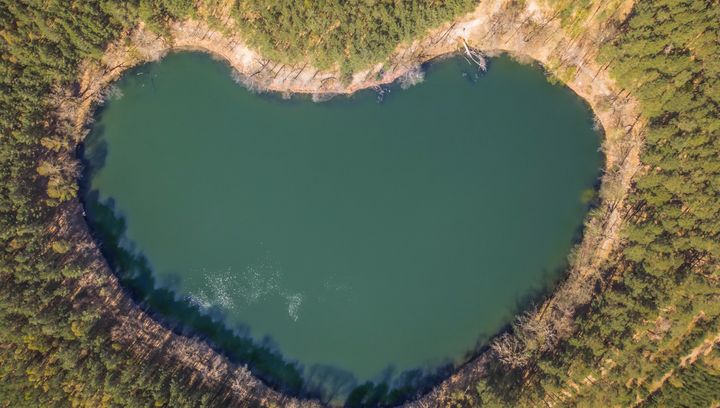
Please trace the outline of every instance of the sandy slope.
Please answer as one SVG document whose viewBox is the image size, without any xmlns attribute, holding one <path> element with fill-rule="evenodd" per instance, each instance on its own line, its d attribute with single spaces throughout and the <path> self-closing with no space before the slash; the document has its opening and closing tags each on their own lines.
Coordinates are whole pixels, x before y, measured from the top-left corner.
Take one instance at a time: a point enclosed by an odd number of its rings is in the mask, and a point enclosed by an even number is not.
<svg viewBox="0 0 720 408">
<path fill-rule="evenodd" d="M 74 122 L 76 142 L 81 142 L 92 109 L 101 101 L 106 88 L 127 69 L 140 63 L 159 59 L 169 51 L 186 49 L 203 50 L 227 61 L 236 70 L 238 79 L 250 87 L 287 93 L 345 94 L 391 82 L 432 58 L 463 50 L 463 43 L 487 53 L 508 52 L 521 59 L 538 61 L 590 104 L 605 132 L 603 147 L 607 160 L 601 195 L 603 201 L 601 214 L 589 220 L 585 239 L 579 247 L 577 260 L 557 294 L 546 302 L 537 318 L 560 320 L 571 316 L 553 311 L 566 309 L 569 300 L 589 279 L 600 279 L 601 270 L 618 244 L 618 235 L 626 209 L 623 205 L 631 180 L 640 169 L 639 152 L 642 145 L 642 127 L 635 102 L 614 84 L 605 67 L 596 62 L 597 50 L 605 32 L 613 31 L 604 22 L 590 18 L 583 22 L 584 35 L 571 37 L 561 27 L 556 14 L 540 0 L 527 0 L 523 9 L 511 8 L 509 0 L 485 0 L 472 12 L 430 33 L 422 40 L 400 46 L 387 62 L 355 74 L 349 83 L 343 83 L 336 71 L 320 71 L 305 63 L 288 65 L 267 60 L 246 45 L 240 37 L 221 33 L 198 21 L 176 22 L 171 29 L 172 40 L 168 41 L 140 27 L 109 47 L 101 64 L 85 63 L 79 81 L 79 90 L 59 104 L 58 115 Z M 291 406 L 315 406 L 315 402 L 289 399 L 263 385 L 246 368 L 234 366 L 201 341 L 174 334 L 160 325 L 129 300 L 93 243 L 83 219 L 81 204 L 77 200 L 71 210 L 64 213 L 62 223 L 77 225 L 78 248 L 82 248 L 95 261 L 93 271 L 81 282 L 101 294 L 103 304 L 121 321 L 113 330 L 113 340 L 133 350 L 141 358 L 159 358 L 197 373 L 197 381 L 220 387 L 239 399 L 252 394 L 268 405 Z M 442 406 L 453 391 L 471 388 L 478 376 L 482 375 L 487 353 L 469 362 L 429 394 L 409 406 Z M 632 0 L 625 0 L 618 6 L 611 2 L 595 1 L 593 17 L 605 7 L 616 7 L 609 14 L 620 20 L 631 8 Z"/>
</svg>

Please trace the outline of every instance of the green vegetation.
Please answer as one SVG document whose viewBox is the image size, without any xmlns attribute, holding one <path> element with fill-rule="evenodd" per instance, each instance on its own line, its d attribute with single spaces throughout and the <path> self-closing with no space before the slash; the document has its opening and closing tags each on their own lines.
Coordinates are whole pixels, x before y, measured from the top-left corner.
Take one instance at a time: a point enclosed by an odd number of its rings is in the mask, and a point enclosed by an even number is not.
<svg viewBox="0 0 720 408">
<path fill-rule="evenodd" d="M 640 0 L 617 38 L 604 46 L 603 55 L 621 86 L 640 101 L 646 128 L 645 173 L 637 180 L 627 215 L 630 220 L 622 260 L 607 271 L 608 281 L 577 321 L 578 333 L 554 351 L 548 351 L 521 372 L 501 369 L 471 395 L 457 394 L 457 405 L 540 404 L 544 401 L 582 406 L 603 406 L 645 404 L 663 406 L 683 401 L 690 406 L 719 402 L 717 348 L 682 366 L 680 362 L 720 330 L 720 302 L 718 264 L 720 245 L 720 3 L 716 0 Z M 167 22 L 193 14 L 190 0 L 117 1 L 0 0 L 0 286 L 0 406 L 195 406 L 224 404 L 220 389 L 208 389 L 175 367 L 138 360 L 109 339 L 109 330 L 115 318 L 94 302 L 98 295 L 87 289 L 76 291 L 89 261 L 74 244 L 72 227 L 59 223 L 76 193 L 77 166 L 68 160 L 75 146 L 70 124 L 52 114 L 63 89 L 73 89 L 81 60 L 99 58 L 107 44 L 142 19 L 161 34 Z M 320 67 L 338 64 L 347 73 L 369 62 L 380 61 L 399 43 L 470 7 L 469 1 L 438 2 L 283 2 L 259 0 L 228 4 L 249 41 L 271 57 L 293 62 L 307 54 Z M 577 33 L 583 26 L 572 23 L 578 9 L 564 10 L 561 21 Z M 201 11 L 220 7 L 220 2 L 207 1 Z M 203 18 L 221 19 L 211 13 Z"/>
<path fill-rule="evenodd" d="M 630 406 L 636 404 L 659 405 L 708 406 L 719 403 L 717 348 L 708 356 L 701 355 L 695 364 L 682 365 L 686 357 L 719 334 L 720 329 L 720 182 L 720 4 L 716 1 L 693 0 L 641 0 L 617 37 L 602 48 L 602 57 L 621 87 L 640 101 L 643 119 L 647 120 L 646 147 L 641 158 L 646 170 L 636 181 L 627 211 L 628 225 L 624 234 L 626 242 L 619 261 L 605 271 L 607 280 L 593 301 L 576 322 L 579 331 L 556 350 L 545 354 L 522 372 L 516 372 L 497 383 L 505 371 L 502 367 L 481 386 L 485 394 L 515 404 L 565 403 L 576 406 Z"/>
<path fill-rule="evenodd" d="M 431 28 L 439 26 L 443 22 L 472 9 L 476 2 L 472 0 L 432 0 L 419 2 L 412 0 L 358 0 L 343 2 L 329 0 L 297 2 L 270 2 L 266 0 L 238 1 L 232 13 L 236 18 L 237 26 L 263 54 L 275 60 L 293 63 L 309 58 L 311 63 L 322 69 L 339 64 L 343 72 L 347 73 L 384 60 L 395 48 L 398 43 L 411 40 Z"/>
<path fill-rule="evenodd" d="M 709 407 L 717 403 L 720 398 L 720 365 L 720 352 L 716 347 L 710 355 L 691 365 L 681 368 L 668 380 L 668 384 L 657 391 L 649 400 L 647 405 L 653 407 L 666 407 L 680 404 L 685 407 Z"/>
<path fill-rule="evenodd" d="M 191 17 L 200 18 L 219 30 L 227 31 L 230 27 L 239 32 L 250 45 L 272 60 L 288 64 L 299 64 L 307 62 L 320 69 L 340 69 L 345 76 L 376 63 L 383 62 L 401 42 L 409 42 L 426 32 L 457 16 L 470 11 L 478 2 L 474 0 L 433 0 L 425 1 L 405 0 L 301 1 L 245 0 L 204 0 L 195 5 L 189 0 L 141 0 L 138 11 L 140 18 L 148 24 L 150 28 L 160 33 L 166 33 L 166 23 L 178 18 Z"/>
</svg>

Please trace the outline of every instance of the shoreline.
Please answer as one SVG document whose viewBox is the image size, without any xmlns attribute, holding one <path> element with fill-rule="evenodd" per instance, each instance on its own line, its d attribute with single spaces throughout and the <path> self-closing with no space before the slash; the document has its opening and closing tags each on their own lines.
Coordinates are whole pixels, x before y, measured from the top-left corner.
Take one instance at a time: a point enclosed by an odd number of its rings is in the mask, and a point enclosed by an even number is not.
<svg viewBox="0 0 720 408">
<path fill-rule="evenodd" d="M 86 128 L 109 86 L 128 69 L 142 63 L 158 60 L 169 52 L 191 50 L 206 52 L 227 62 L 250 89 L 265 91 L 319 95 L 346 94 L 391 83 L 427 61 L 460 51 L 461 41 L 486 53 L 505 52 L 516 58 L 536 61 L 588 103 L 604 130 L 602 145 L 606 160 L 600 190 L 601 201 L 598 212 L 585 220 L 585 235 L 575 251 L 577 256 L 565 278 L 541 306 L 535 318 L 566 322 L 573 317 L 568 314 L 567 293 L 574 293 L 588 281 L 603 280 L 601 271 L 619 244 L 618 235 L 624 219 L 623 203 L 636 173 L 640 170 L 639 153 L 642 146 L 642 127 L 635 102 L 628 96 L 622 96 L 604 67 L 595 60 L 599 38 L 602 26 L 590 30 L 580 39 L 569 38 L 555 19 L 535 1 L 529 1 L 523 10 L 509 9 L 507 0 L 492 0 L 481 4 L 472 12 L 432 32 L 424 38 L 398 48 L 385 64 L 378 64 L 355 74 L 348 84 L 340 82 L 338 72 L 317 70 L 307 65 L 291 66 L 266 60 L 248 47 L 236 36 L 228 37 L 201 22 L 190 20 L 171 24 L 172 43 L 140 27 L 124 36 L 108 48 L 101 64 L 86 64 L 81 70 L 79 91 L 58 110 L 58 115 L 74 125 L 74 143 L 79 144 L 84 138 Z M 174 333 L 157 322 L 130 300 L 101 254 L 89 231 L 79 199 L 73 199 L 61 216 L 60 223 L 70 223 L 77 234 L 78 249 L 82 247 L 94 266 L 80 283 L 96 292 L 98 288 L 107 292 L 99 299 L 120 322 L 112 331 L 112 338 L 143 359 L 159 350 L 164 362 L 180 365 L 197 373 L 198 381 L 225 387 L 239 400 L 251 396 L 264 404 L 301 407 L 322 406 L 318 401 L 304 401 L 288 397 L 257 380 L 246 367 L 237 366 L 215 351 L 204 341 Z M 434 406 L 448 401 L 454 390 L 465 389 L 482 376 L 491 353 L 484 351 L 463 365 L 428 394 L 406 405 L 411 407 Z M 576 71 L 569 78 L 562 78 L 570 69 Z"/>
</svg>

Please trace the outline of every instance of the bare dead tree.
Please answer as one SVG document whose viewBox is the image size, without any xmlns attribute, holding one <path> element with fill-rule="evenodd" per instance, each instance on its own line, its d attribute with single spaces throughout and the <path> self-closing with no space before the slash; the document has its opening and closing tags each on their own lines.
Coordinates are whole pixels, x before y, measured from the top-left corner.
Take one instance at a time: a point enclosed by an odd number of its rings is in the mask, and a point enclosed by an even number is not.
<svg viewBox="0 0 720 408">
<path fill-rule="evenodd" d="M 512 334 L 505 333 L 494 340 L 491 344 L 491 349 L 502 364 L 511 369 L 515 369 L 525 367 L 534 357 L 543 352 L 550 350 L 557 343 L 557 336 L 554 326 L 546 319 L 538 318 L 537 311 L 529 311 L 518 316 L 512 324 Z"/>
<path fill-rule="evenodd" d="M 508 333 L 506 333 L 496 338 L 491 344 L 491 349 L 500 362 L 505 366 L 511 369 L 523 368 L 529 361 L 529 357 L 522 342 L 516 337 Z"/>
<path fill-rule="evenodd" d="M 473 63 L 477 65 L 480 71 L 486 71 L 487 67 L 487 63 L 484 55 L 478 50 L 476 50 L 468 46 L 467 42 L 463 38 L 462 41 L 464 48 L 466 57 L 470 59 Z"/>
</svg>

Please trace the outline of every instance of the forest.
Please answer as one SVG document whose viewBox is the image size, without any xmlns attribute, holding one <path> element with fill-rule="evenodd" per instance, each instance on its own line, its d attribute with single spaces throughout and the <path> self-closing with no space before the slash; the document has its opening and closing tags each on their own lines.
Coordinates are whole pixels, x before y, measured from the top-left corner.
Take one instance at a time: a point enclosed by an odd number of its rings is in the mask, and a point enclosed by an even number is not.
<svg viewBox="0 0 720 408">
<path fill-rule="evenodd" d="M 249 0 L 228 1 L 154 0 L 117 1 L 0 0 L 0 243 L 0 407 L 65 406 L 262 406 L 252 397 L 228 401 L 223 384 L 209 387 L 187 370 L 139 359 L 112 341 L 110 330 L 115 320 L 97 303 L 95 294 L 80 284 L 92 262 L 80 251 L 73 250 L 71 227 L 59 222 L 78 193 L 79 166 L 62 158 L 73 156 L 78 139 L 71 123 L 53 112 L 66 89 L 75 89 L 82 61 L 100 59 L 107 45 L 142 21 L 162 36 L 169 22 L 190 17 L 202 18 L 213 24 L 213 10 L 229 10 L 236 28 L 264 55 L 282 61 L 308 60 L 320 68 L 337 67 L 347 74 L 373 63 L 381 62 L 402 42 L 417 38 L 431 28 L 471 10 L 475 3 L 467 0 L 355 0 L 346 2 Z M 720 400 L 720 126 L 720 0 L 638 0 L 615 36 L 602 44 L 600 56 L 621 88 L 638 99 L 646 125 L 642 173 L 635 180 L 627 209 L 622 251 L 608 269 L 591 302 L 576 311 L 575 334 L 552 349 L 540 348 L 525 324 L 514 324 L 514 354 L 491 364 L 487 377 L 472 389 L 456 393 L 448 406 L 716 406 Z M 585 10 L 583 2 L 554 1 L 564 23 Z M 382 397 L 359 394 L 355 406 L 385 405 Z"/>
<path fill-rule="evenodd" d="M 624 232 L 624 245 L 618 260 L 605 273 L 607 278 L 586 310 L 579 311 L 576 321 L 577 333 L 554 350 L 545 352 L 533 347 L 533 343 L 523 344 L 515 350 L 527 363 L 520 368 L 500 363 L 485 382 L 479 383 L 475 394 L 458 396 L 461 401 L 472 400 L 488 406 L 569 404 L 575 406 L 715 406 L 720 400 L 720 351 L 716 342 L 720 329 L 720 193 L 720 18 L 720 2 L 698 0 L 644 0 L 636 3 L 631 17 L 623 23 L 619 35 L 601 48 L 601 55 L 621 87 L 639 100 L 643 116 L 648 122 L 642 159 L 645 171 L 635 182 L 627 211 L 628 225 Z M 516 325 L 519 339 L 533 338 Z"/>
</svg>

